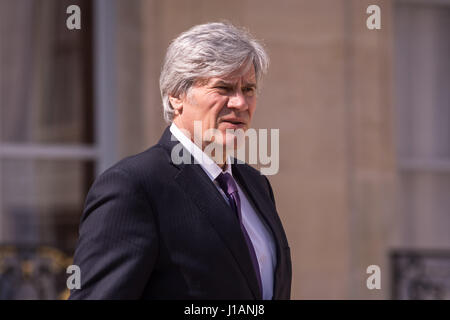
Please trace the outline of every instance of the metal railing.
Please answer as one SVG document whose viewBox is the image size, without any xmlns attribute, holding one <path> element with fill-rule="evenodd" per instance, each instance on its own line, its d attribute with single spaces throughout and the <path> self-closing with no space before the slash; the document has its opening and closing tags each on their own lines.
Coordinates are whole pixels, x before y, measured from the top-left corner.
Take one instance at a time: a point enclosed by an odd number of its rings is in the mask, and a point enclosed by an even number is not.
<svg viewBox="0 0 450 320">
<path fill-rule="evenodd" d="M 450 299 L 450 250 L 396 250 L 391 253 L 390 259 L 392 268 L 392 298 L 403 300 L 429 300 Z"/>
</svg>

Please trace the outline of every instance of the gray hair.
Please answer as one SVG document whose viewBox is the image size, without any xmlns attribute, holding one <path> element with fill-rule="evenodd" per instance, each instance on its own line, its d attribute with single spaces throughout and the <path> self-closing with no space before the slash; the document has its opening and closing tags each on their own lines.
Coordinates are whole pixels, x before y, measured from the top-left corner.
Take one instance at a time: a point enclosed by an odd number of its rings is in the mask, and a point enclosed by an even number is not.
<svg viewBox="0 0 450 320">
<path fill-rule="evenodd" d="M 229 75 L 243 67 L 247 70 L 253 64 L 257 83 L 261 80 L 263 74 L 267 73 L 269 58 L 262 45 L 245 30 L 236 27 L 229 23 L 206 23 L 208 24 L 197 25 L 184 32 L 171 42 L 166 54 L 160 77 L 160 88 L 164 111 L 164 118 L 169 123 L 173 120 L 174 110 L 169 100 L 169 95 L 176 97 L 186 93 L 197 80 Z"/>
</svg>

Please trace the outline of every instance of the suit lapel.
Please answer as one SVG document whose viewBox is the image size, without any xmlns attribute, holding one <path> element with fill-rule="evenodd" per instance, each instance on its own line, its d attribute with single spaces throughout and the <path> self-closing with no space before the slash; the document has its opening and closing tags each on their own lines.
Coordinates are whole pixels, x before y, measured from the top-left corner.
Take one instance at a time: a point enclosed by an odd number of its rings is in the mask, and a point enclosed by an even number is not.
<svg viewBox="0 0 450 320">
<path fill-rule="evenodd" d="M 216 231 L 231 253 L 242 272 L 253 294 L 256 299 L 262 299 L 262 295 L 259 289 L 258 282 L 247 247 L 246 243 L 235 215 L 220 193 L 199 164 L 194 164 L 192 155 L 191 158 L 191 164 L 184 164 L 174 165 L 180 170 L 174 179 L 197 206 L 201 212 L 205 215 L 212 226 Z M 169 153 L 170 156 L 172 149 L 179 141 L 172 141 L 169 127 L 167 127 L 159 142 Z M 183 152 L 188 152 L 185 148 Z"/>
<path fill-rule="evenodd" d="M 203 170 L 197 163 L 192 165 L 183 165 L 183 167 L 175 178 L 176 182 L 180 185 L 201 211 L 208 219 L 211 224 L 230 251 L 243 273 L 256 299 L 261 299 L 261 294 L 259 289 L 257 280 L 245 240 L 240 229 L 239 223 L 231 209 L 212 182 Z"/>
<path fill-rule="evenodd" d="M 277 241 L 281 230 L 278 228 L 280 227 L 276 220 L 269 200 L 265 194 L 264 190 L 261 190 L 261 186 L 256 183 L 254 176 L 248 173 L 242 165 L 233 165 L 233 175 L 235 175 L 237 180 L 246 192 L 250 197 L 258 212 L 269 226 L 274 234 L 274 236 L 277 236 Z"/>
<path fill-rule="evenodd" d="M 282 271 L 280 267 L 281 263 L 285 258 L 284 254 L 284 250 L 287 245 L 283 239 L 285 238 L 283 229 L 281 224 L 277 218 L 272 205 L 266 194 L 260 185 L 258 185 L 253 173 L 246 169 L 244 165 L 233 164 L 233 174 L 251 199 L 248 199 L 253 202 L 257 212 L 264 220 L 271 230 L 277 249 L 277 264 L 274 276 L 274 287 L 273 298 L 275 299 L 280 296 L 280 292 L 281 288 L 279 284 L 279 279 L 281 279 L 281 273 Z"/>
</svg>

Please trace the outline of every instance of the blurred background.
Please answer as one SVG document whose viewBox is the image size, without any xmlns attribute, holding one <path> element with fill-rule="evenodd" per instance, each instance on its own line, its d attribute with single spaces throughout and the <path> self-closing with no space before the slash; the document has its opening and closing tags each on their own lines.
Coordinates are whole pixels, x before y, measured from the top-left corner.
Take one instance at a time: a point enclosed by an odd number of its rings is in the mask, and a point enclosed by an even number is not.
<svg viewBox="0 0 450 320">
<path fill-rule="evenodd" d="M 0 299 L 62 299 L 66 298 L 66 267 L 71 264 L 86 194 L 95 177 L 119 159 L 142 151 L 156 143 L 165 127 L 158 81 L 163 58 L 170 41 L 193 25 L 224 19 L 247 28 L 266 44 L 272 64 L 264 81 L 253 124 L 255 128 L 280 128 L 280 168 L 278 174 L 268 177 L 274 189 L 278 211 L 288 236 L 293 262 L 292 299 L 450 299 L 450 1 L 444 0 L 369 0 L 234 0 L 230 1 L 202 0 L 0 0 Z M 381 7 L 381 30 L 370 30 L 366 27 L 367 7 L 372 4 Z M 74 3 L 81 8 L 81 30 L 68 30 L 66 8 Z M 381 289 L 368 290 L 366 268 L 377 264 L 381 271 Z"/>
</svg>

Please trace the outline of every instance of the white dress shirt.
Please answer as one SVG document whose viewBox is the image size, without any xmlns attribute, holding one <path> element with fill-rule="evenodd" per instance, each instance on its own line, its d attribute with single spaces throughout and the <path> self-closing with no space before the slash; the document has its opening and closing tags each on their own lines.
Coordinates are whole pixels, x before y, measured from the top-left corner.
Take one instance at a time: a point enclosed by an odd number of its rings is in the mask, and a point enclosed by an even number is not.
<svg viewBox="0 0 450 320">
<path fill-rule="evenodd" d="M 241 206 L 242 222 L 252 242 L 257 258 L 259 266 L 263 292 L 262 296 L 264 300 L 271 300 L 273 295 L 274 273 L 276 265 L 276 250 L 274 241 L 270 230 L 258 215 L 237 181 L 235 180 L 241 202 Z M 184 134 L 173 122 L 170 128 L 171 132 L 177 139 L 192 155 L 213 182 L 226 201 L 228 202 L 226 195 L 215 180 L 223 170 L 216 163 Z M 224 171 L 232 175 L 232 168 L 230 158 L 228 155 L 226 167 Z"/>
</svg>

